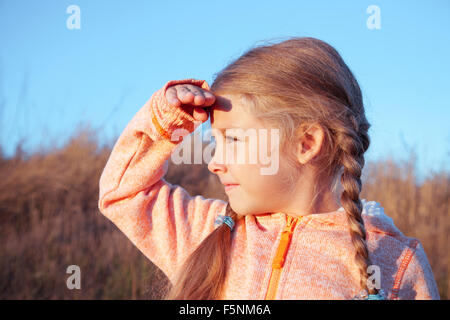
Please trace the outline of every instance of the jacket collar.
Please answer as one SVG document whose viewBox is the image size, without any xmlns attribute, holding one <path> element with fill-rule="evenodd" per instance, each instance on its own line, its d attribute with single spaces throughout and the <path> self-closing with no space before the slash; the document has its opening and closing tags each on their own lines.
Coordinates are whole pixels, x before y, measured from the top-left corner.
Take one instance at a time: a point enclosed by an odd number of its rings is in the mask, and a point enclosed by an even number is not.
<svg viewBox="0 0 450 320">
<path fill-rule="evenodd" d="M 394 224 L 392 218 L 385 214 L 384 209 L 379 202 L 372 201 L 368 201 L 365 199 L 360 199 L 363 205 L 362 216 L 366 231 L 372 231 L 381 232 L 393 235 L 403 235 L 399 229 Z M 348 229 L 348 225 L 347 214 L 342 206 L 337 211 L 311 214 L 302 216 L 302 220 L 304 219 L 307 224 L 318 227 L 321 225 L 325 225 L 332 226 L 338 229 Z M 280 212 L 265 214 L 256 216 L 258 221 L 279 224 L 283 224 L 286 218 L 287 214 Z"/>
</svg>

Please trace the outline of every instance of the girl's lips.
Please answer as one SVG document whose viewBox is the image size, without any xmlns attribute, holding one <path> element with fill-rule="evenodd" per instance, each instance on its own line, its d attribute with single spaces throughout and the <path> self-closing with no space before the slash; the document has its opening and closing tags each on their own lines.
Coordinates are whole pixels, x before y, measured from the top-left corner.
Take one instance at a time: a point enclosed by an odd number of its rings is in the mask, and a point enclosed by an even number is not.
<svg viewBox="0 0 450 320">
<path fill-rule="evenodd" d="M 224 184 L 225 190 L 226 191 L 228 191 L 235 188 L 236 187 L 240 185 L 238 184 L 226 184 L 225 186 Z"/>
</svg>

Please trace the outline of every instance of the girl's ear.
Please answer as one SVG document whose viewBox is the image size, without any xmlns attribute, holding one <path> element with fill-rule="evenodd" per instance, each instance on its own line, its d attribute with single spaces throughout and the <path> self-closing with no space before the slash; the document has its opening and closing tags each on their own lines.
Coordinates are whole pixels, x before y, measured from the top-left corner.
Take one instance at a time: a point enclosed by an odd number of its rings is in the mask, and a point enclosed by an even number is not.
<svg viewBox="0 0 450 320">
<path fill-rule="evenodd" d="M 306 164 L 318 155 L 321 149 L 324 138 L 324 131 L 320 125 L 316 123 L 311 124 L 303 124 L 298 128 L 297 133 L 297 137 L 296 141 L 297 151 L 296 153 L 298 161 L 302 164 Z"/>
</svg>

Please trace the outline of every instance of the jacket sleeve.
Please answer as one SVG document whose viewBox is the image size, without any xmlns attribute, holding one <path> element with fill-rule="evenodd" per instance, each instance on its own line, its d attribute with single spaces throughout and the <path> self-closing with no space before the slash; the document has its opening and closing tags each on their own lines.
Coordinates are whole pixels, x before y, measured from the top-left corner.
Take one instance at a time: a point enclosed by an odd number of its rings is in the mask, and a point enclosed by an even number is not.
<svg viewBox="0 0 450 320">
<path fill-rule="evenodd" d="M 437 285 L 430 265 L 423 247 L 420 241 L 416 240 L 417 244 L 414 251 L 410 256 L 408 261 L 404 261 L 407 266 L 404 273 L 399 287 L 398 296 L 398 300 L 440 300 L 440 297 Z"/>
<path fill-rule="evenodd" d="M 135 115 L 125 128 L 115 144 L 104 168 L 99 183 L 99 196 L 98 205 L 100 212 L 113 222 L 132 242 L 148 258 L 164 272 L 172 282 L 177 269 L 183 261 L 200 243 L 204 238 L 214 230 L 214 221 L 217 215 L 224 214 L 227 203 L 219 199 L 206 199 L 199 195 L 192 197 L 182 187 L 168 183 L 163 178 L 168 168 L 168 159 L 179 142 L 171 141 L 172 134 L 179 129 L 181 138 L 194 130 L 194 121 L 191 115 L 168 104 L 165 98 L 165 90 L 171 85 L 179 83 L 190 83 L 209 90 L 208 84 L 201 80 L 188 79 L 186 80 L 170 81 L 161 89 L 156 92 Z"/>
</svg>

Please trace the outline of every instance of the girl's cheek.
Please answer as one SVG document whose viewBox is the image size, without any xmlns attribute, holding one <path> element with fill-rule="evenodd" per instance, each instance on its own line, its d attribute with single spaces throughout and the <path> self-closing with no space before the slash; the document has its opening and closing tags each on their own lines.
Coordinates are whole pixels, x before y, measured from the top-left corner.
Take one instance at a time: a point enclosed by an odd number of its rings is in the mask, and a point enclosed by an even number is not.
<svg viewBox="0 0 450 320">
<path fill-rule="evenodd" d="M 240 142 L 230 142 L 226 144 L 225 151 L 226 163 L 229 165 L 243 165 L 247 164 L 247 152 L 245 148 L 245 144 L 244 144 Z"/>
</svg>

